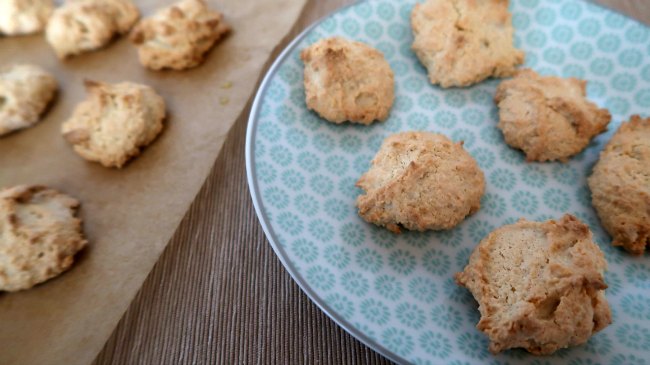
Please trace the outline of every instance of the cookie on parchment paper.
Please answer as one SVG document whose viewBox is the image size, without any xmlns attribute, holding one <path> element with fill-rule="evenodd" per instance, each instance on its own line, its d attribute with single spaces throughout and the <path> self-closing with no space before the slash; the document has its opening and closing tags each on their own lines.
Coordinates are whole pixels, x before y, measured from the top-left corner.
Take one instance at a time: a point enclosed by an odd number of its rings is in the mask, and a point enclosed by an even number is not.
<svg viewBox="0 0 650 365">
<path fill-rule="evenodd" d="M 472 253 L 468 264 L 462 272 L 455 275 L 457 283 L 469 289 L 478 303 L 481 318 L 476 327 L 489 337 L 491 352 L 495 353 L 512 348 L 522 348 L 536 355 L 550 354 L 560 349 L 585 343 L 594 333 L 600 331 L 611 323 L 611 312 L 603 290 L 607 288 L 604 279 L 604 272 L 607 266 L 603 253 L 593 241 L 591 232 L 586 225 L 571 215 L 565 215 L 559 220 L 551 220 L 544 222 L 531 222 L 523 219 L 514 224 L 504 226 L 492 232 L 478 244 Z"/>
<path fill-rule="evenodd" d="M 74 149 L 79 155 L 88 160 L 98 162 L 104 166 L 121 168 L 128 160 L 140 154 L 141 150 L 151 143 L 162 130 L 165 113 L 165 102 L 152 88 L 148 86 L 127 82 L 112 84 L 90 81 L 86 81 L 87 99 L 79 104 L 75 109 L 71 118 L 62 124 L 62 134 L 67 141 L 72 144 Z"/>
<path fill-rule="evenodd" d="M 386 138 L 374 159 L 370 168 L 355 184 L 366 192 L 357 198 L 358 213 L 365 220 L 398 233 L 404 228 L 417 231 L 450 229 L 457 225 L 467 216 L 479 211 L 481 198 L 485 190 L 484 175 L 471 155 L 463 149 L 462 143 L 454 143 L 443 135 L 427 132 L 402 132 Z"/>
<path fill-rule="evenodd" d="M 60 59 L 99 49 L 107 45 L 115 36 L 127 33 L 139 18 L 139 10 L 131 0 L 69 0 L 54 11 L 46 27 L 46 39 Z"/>
<path fill-rule="evenodd" d="M 10 36 L 37 33 L 43 31 L 54 8 L 52 0 L 2 0 L 0 3 L 0 35 L 6 35 Z"/>
<path fill-rule="evenodd" d="M 17 186 L 0 190 L 0 291 L 15 291 L 27 289 L 59 275 L 70 268 L 74 261 L 75 254 L 85 247 L 87 243 L 82 233 L 81 220 L 75 216 L 80 203 L 77 200 L 54 190 L 41 186 Z"/>
<path fill-rule="evenodd" d="M 586 81 L 573 78 L 564 78 L 549 76 L 543 77 L 528 68 L 517 72 L 514 78 L 501 82 L 496 91 L 495 100 L 499 108 L 499 122 L 498 127 L 502 130 L 506 143 L 515 148 L 523 150 L 528 161 L 551 161 L 555 160 L 566 161 L 572 156 L 582 151 L 595 136 L 605 131 L 611 119 L 610 113 L 586 99 Z"/>
<path fill-rule="evenodd" d="M 640 256 L 650 244 L 650 118 L 642 118 L 635 114 L 628 122 L 622 123 L 618 130 L 601 153 L 600 158 L 593 170 L 592 175 L 587 179 L 592 195 L 592 203 L 598 214 L 601 222 L 613 239 L 611 243 L 615 246 L 621 246 L 629 252 Z"/>
<path fill-rule="evenodd" d="M 469 86 L 490 77 L 510 77 L 515 71 L 516 66 L 524 62 L 524 53 L 513 46 L 514 30 L 511 23 L 511 15 L 508 10 L 508 0 L 428 0 L 414 6 L 411 16 L 411 25 L 414 36 L 412 48 L 421 62 L 428 70 L 430 82 L 444 88 Z"/>
<path fill-rule="evenodd" d="M 39 121 L 42 114 L 55 96 L 57 88 L 57 81 L 53 76 L 41 68 L 33 65 L 14 65 L 0 69 L 0 136 L 34 125 Z"/>
<path fill-rule="evenodd" d="M 171 6 L 160 10 L 151 17 L 143 19 L 135 26 L 130 36 L 131 41 L 137 45 L 138 49 L 139 59 L 142 65 L 153 70 L 169 69 L 182 70 L 198 66 L 203 62 L 207 53 L 219 39 L 223 37 L 231 28 L 223 22 L 223 15 L 219 12 L 208 8 L 204 0 L 183 0 Z"/>
<path fill-rule="evenodd" d="M 376 120 L 384 121 L 388 116 L 394 100 L 394 75 L 388 63 L 381 52 L 363 43 L 336 37 L 323 39 L 313 44 L 301 52 L 301 58 L 304 63 L 304 81 L 307 107 L 315 112 L 328 121 L 339 124 L 347 121 L 367 125 Z"/>
</svg>

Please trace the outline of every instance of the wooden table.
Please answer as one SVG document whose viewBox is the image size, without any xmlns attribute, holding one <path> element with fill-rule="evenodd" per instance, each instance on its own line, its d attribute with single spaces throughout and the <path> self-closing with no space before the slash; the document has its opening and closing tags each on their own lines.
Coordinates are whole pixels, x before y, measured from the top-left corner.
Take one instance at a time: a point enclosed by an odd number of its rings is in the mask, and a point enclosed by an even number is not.
<svg viewBox="0 0 650 365">
<path fill-rule="evenodd" d="M 389 364 L 387 360 L 350 336 L 319 310 L 301 291 L 284 269 L 264 236 L 254 211 L 247 186 L 244 156 L 244 148 L 249 106 L 233 127 L 211 173 L 160 259 L 96 360 L 96 364 L 144 364 L 285 363 L 289 364 L 316 363 L 356 363 Z M 310 0 L 297 24 L 275 55 L 298 33 L 316 20 L 352 0 Z M 619 10 L 650 24 L 650 0 L 598 0 L 598 2 Z"/>
</svg>

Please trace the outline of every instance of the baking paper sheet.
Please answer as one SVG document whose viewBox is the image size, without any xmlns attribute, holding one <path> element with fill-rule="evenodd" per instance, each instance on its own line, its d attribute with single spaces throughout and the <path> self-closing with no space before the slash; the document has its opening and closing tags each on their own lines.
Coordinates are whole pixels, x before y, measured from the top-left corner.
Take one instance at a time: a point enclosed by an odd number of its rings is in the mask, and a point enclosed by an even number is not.
<svg viewBox="0 0 650 365">
<path fill-rule="evenodd" d="M 102 347 L 161 253 L 212 167 L 229 129 L 240 114 L 253 91 L 263 66 L 274 48 L 288 32 L 303 8 L 305 0 L 210 0 L 212 7 L 224 12 L 226 21 L 233 27 L 233 32 L 210 53 L 206 63 L 198 68 L 182 72 L 155 72 L 146 70 L 138 63 L 135 47 L 124 37 L 103 50 L 64 61 L 58 60 L 41 35 L 0 39 L 0 64 L 29 63 L 40 65 L 54 74 L 61 85 L 58 97 L 42 122 L 32 128 L 0 138 L 0 187 L 22 184 L 43 184 L 74 196 L 82 202 L 81 215 L 90 245 L 70 272 L 30 290 L 16 293 L 0 293 L 0 364 L 86 364 L 91 362 Z M 153 86 L 166 101 L 168 113 L 164 132 L 141 156 L 121 170 L 109 169 L 79 158 L 60 135 L 60 125 L 70 116 L 75 105 L 84 98 L 83 79 L 90 79 L 108 82 L 133 81 Z M 172 1 L 136 0 L 144 17 Z"/>
</svg>

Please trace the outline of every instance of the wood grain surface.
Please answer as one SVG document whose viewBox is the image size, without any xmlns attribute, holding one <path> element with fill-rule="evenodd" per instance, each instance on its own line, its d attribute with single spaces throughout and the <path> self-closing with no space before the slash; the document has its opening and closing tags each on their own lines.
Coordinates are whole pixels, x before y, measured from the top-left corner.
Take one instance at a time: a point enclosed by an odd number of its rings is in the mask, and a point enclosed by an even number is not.
<svg viewBox="0 0 650 365">
<path fill-rule="evenodd" d="M 386 364 L 391 363 L 349 335 L 325 315 L 306 297 L 284 269 L 264 236 L 254 211 L 247 186 L 244 153 L 244 148 L 249 106 L 230 132 L 223 149 L 203 187 L 153 270 L 96 360 L 96 364 L 314 364 Z M 275 55 L 298 33 L 317 19 L 352 1 L 348 0 L 310 0 L 301 18 Z M 650 24 L 650 0 L 599 0 L 597 2 L 632 16 L 646 23 Z"/>
</svg>

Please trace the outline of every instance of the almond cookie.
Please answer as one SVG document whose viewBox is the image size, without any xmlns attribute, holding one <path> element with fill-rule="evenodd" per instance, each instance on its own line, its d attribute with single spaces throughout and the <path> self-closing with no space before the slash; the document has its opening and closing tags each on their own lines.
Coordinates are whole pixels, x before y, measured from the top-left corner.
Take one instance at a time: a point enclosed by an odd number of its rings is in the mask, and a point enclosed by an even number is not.
<svg viewBox="0 0 650 365">
<path fill-rule="evenodd" d="M 169 7 L 157 11 L 155 15 L 139 22 L 131 33 L 130 38 L 138 47 L 139 59 L 142 65 L 153 70 L 168 69 L 182 70 L 198 66 L 203 62 L 207 53 L 217 41 L 225 35 L 230 29 L 223 21 L 223 16 L 220 12 L 208 9 L 204 0 L 183 0 Z"/>
<path fill-rule="evenodd" d="M 73 263 L 75 254 L 86 246 L 87 242 L 83 237 L 80 219 L 75 216 L 80 203 L 75 199 L 51 189 L 41 186 L 17 186 L 0 191 L 0 291 L 15 291 L 27 289 L 59 275 L 70 268 Z"/>
<path fill-rule="evenodd" d="M 611 312 L 603 290 L 607 288 L 603 275 L 607 265 L 603 253 L 592 240 L 592 234 L 587 226 L 571 215 L 566 215 L 558 221 L 530 222 L 523 219 L 514 224 L 504 226 L 492 232 L 478 244 L 463 272 L 456 274 L 457 283 L 469 289 L 478 303 L 481 318 L 476 327 L 486 334 L 490 341 L 489 350 L 494 353 L 513 348 L 522 348 L 536 355 L 550 354 L 560 349 L 585 343 L 594 333 L 600 331 L 611 323 Z"/>
<path fill-rule="evenodd" d="M 650 243 L 650 118 L 642 118 L 635 114 L 628 123 L 623 123 L 602 152 L 592 174 L 587 180 L 592 194 L 592 203 L 598 214 L 601 222 L 613 239 L 612 244 L 616 246 L 621 246 L 631 253 L 641 255 Z"/>
<path fill-rule="evenodd" d="M 471 155 L 463 149 L 462 142 L 456 144 L 441 134 L 425 132 L 404 132 L 387 137 L 372 162 L 372 166 L 355 184 L 364 190 L 365 194 L 359 196 L 356 201 L 360 216 L 365 220 L 398 233 L 404 228 L 417 231 L 450 229 L 458 224 L 467 216 L 479 210 L 481 198 L 485 189 L 484 175 Z"/>
<path fill-rule="evenodd" d="M 304 73 L 304 81 L 307 107 L 317 112 L 320 116 L 329 121 L 337 124 L 347 121 L 367 125 L 376 120 L 382 121 L 387 118 L 394 100 L 394 75 L 388 63 L 381 52 L 365 44 L 336 37 L 321 40 L 301 51 L 301 58 L 305 64 Z"/>
<path fill-rule="evenodd" d="M 98 162 L 104 166 L 121 168 L 130 159 L 138 155 L 142 149 L 151 143 L 162 130 L 165 113 L 165 104 L 162 98 L 151 88 L 147 86 L 128 82 L 112 84 L 90 81 L 85 81 L 88 98 L 76 107 L 71 118 L 62 125 L 62 134 L 67 141 L 72 144 L 74 149 L 79 155 L 88 160 Z"/>
<path fill-rule="evenodd" d="M 68 0 L 65 4 L 54 11 L 46 27 L 46 38 L 48 42 L 54 49 L 59 59 L 99 49 L 108 44 L 115 36 L 127 33 L 139 17 L 139 12 L 136 6 L 129 0 Z"/>
<path fill-rule="evenodd" d="M 524 62 L 524 53 L 513 46 L 513 30 L 507 0 L 428 0 L 423 3 L 414 5 L 411 16 L 411 24 L 414 36 L 413 49 L 420 61 L 427 69 L 431 83 L 439 85 L 444 88 L 469 86 L 490 77 L 505 77 L 513 75 L 516 66 Z"/>
<path fill-rule="evenodd" d="M 573 78 L 543 77 L 531 70 L 527 69 L 518 72 L 514 78 L 501 82 L 496 91 L 495 100 L 499 108 L 499 122 L 498 127 L 502 130 L 506 143 L 515 148 L 520 149 L 525 153 L 528 161 L 548 161 L 559 160 L 565 162 L 572 156 L 583 150 L 595 136 L 605 131 L 611 117 L 609 112 L 586 99 L 586 81 Z"/>
<path fill-rule="evenodd" d="M 23 35 L 41 32 L 44 28 L 54 8 L 52 0 L 2 0 L 0 3 L 0 34 L 9 35 Z"/>
<path fill-rule="evenodd" d="M 57 88 L 57 82 L 55 78 L 40 67 L 29 65 L 14 65 L 0 70 L 0 136 L 4 135 L 17 130 L 29 127 L 37 123 L 41 115 L 55 96 Z"/>
</svg>

